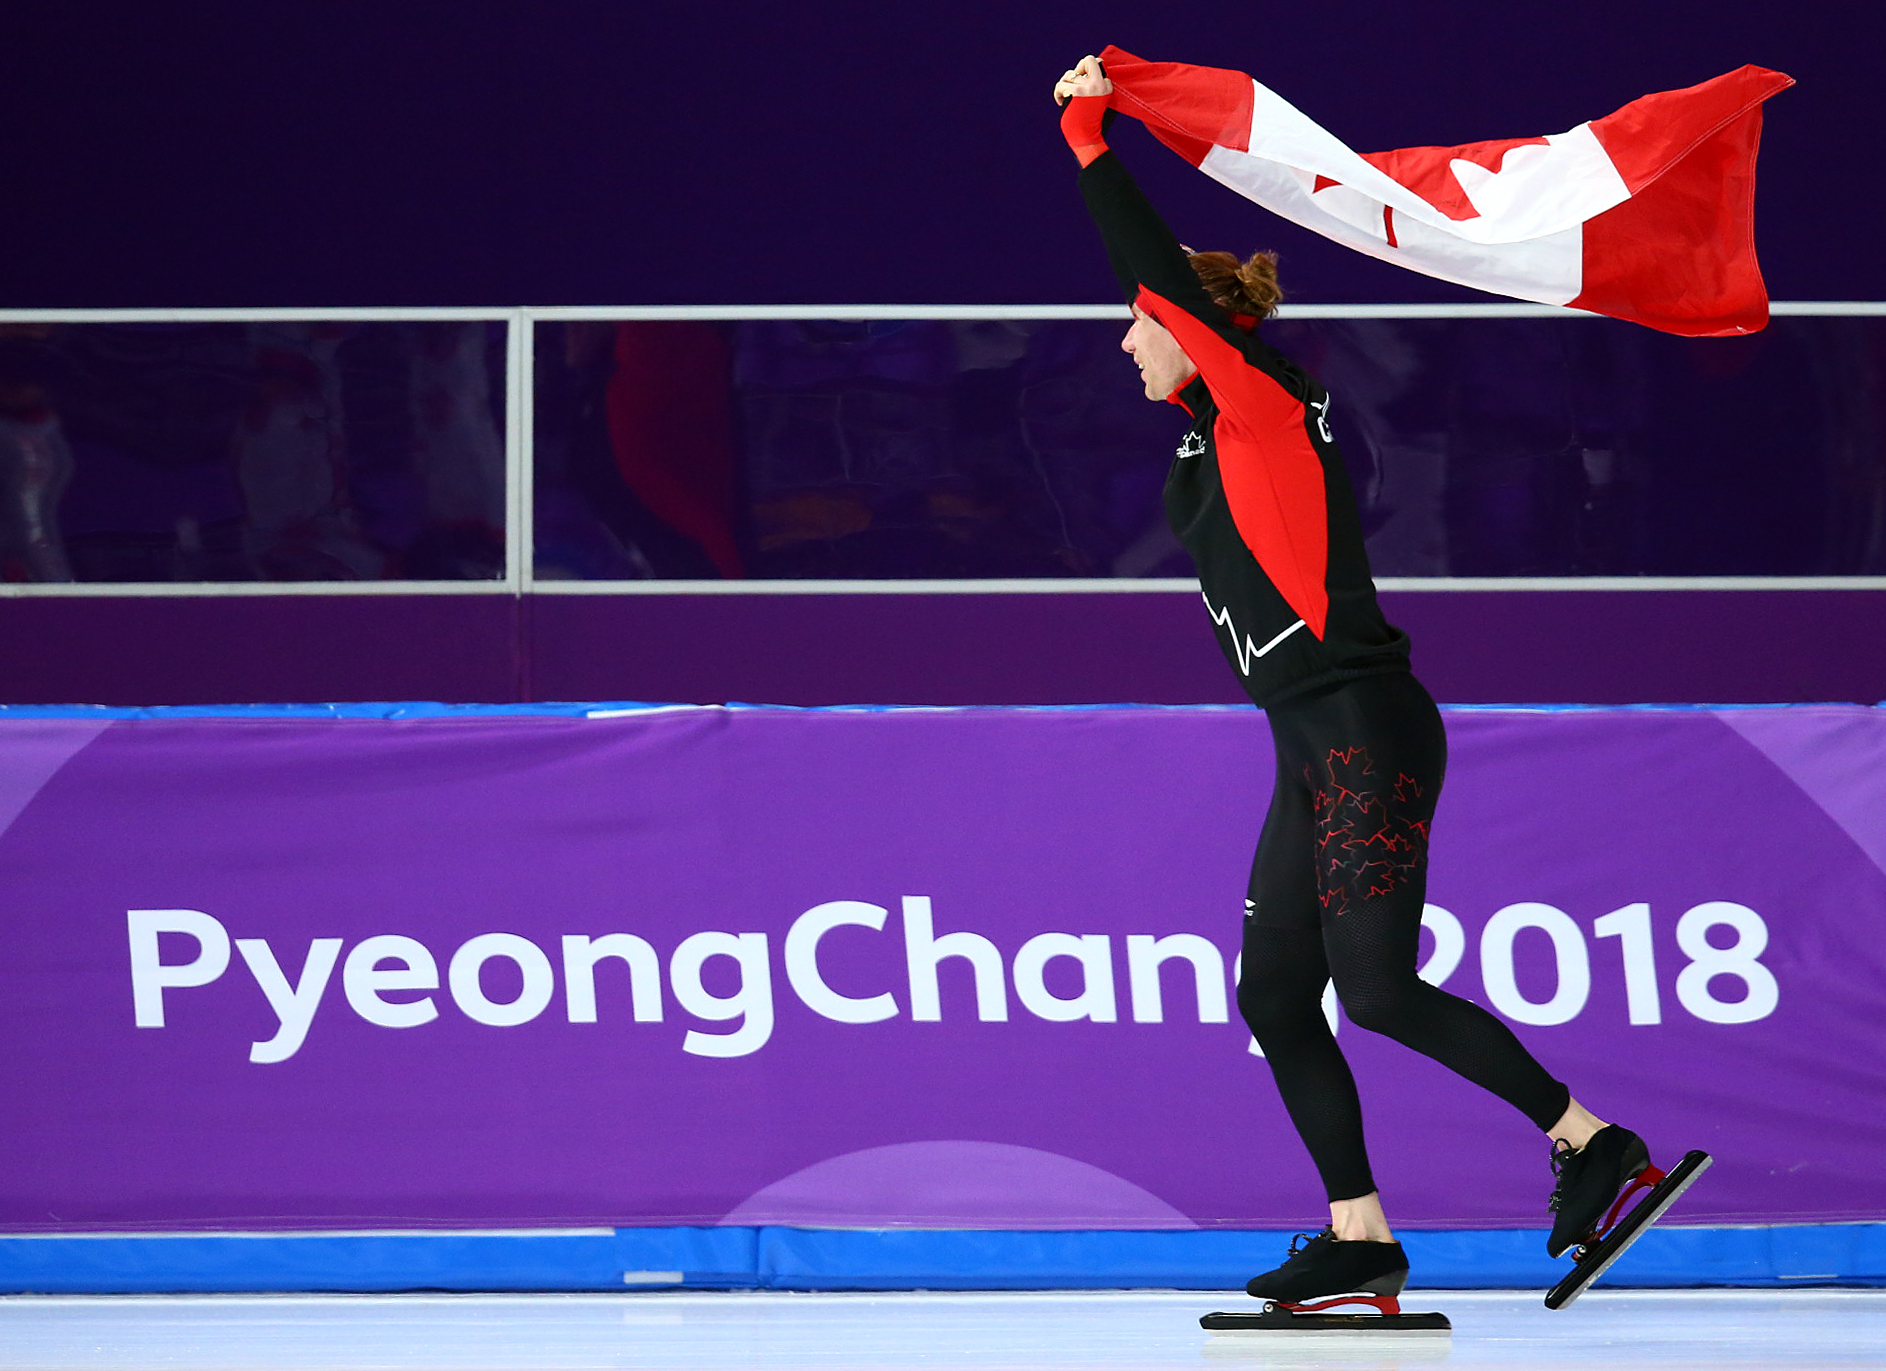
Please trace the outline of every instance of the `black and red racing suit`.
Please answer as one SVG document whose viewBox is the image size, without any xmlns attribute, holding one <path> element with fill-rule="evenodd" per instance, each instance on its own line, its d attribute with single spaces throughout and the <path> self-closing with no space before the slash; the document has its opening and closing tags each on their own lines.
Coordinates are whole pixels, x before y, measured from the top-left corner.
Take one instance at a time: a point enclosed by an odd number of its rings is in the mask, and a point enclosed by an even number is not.
<svg viewBox="0 0 1886 1371">
<path fill-rule="evenodd" d="M 1251 698 L 1262 707 L 1336 681 L 1409 669 L 1408 639 L 1385 620 L 1377 604 L 1351 486 L 1330 427 L 1330 396 L 1320 383 L 1256 334 L 1254 320 L 1233 318 L 1204 292 L 1181 246 L 1115 155 L 1099 141 L 1098 119 L 1103 97 L 1070 101 L 1069 138 L 1084 159 L 1079 185 L 1127 299 L 1169 331 L 1199 370 L 1169 398 L 1193 416 L 1164 485 L 1166 517 L 1193 559 L 1220 645 Z"/>
<path fill-rule="evenodd" d="M 1170 332 L 1197 370 L 1170 398 L 1193 416 L 1164 486 L 1167 518 L 1193 559 L 1222 650 L 1270 722 L 1278 767 L 1248 886 L 1238 998 L 1241 1014 L 1268 1058 L 1282 1098 L 1333 1202 L 1374 1192 L 1354 1080 L 1321 1010 L 1321 995 L 1332 981 L 1351 1022 L 1397 1039 L 1505 1099 L 1544 1131 L 1564 1114 L 1570 1095 L 1485 1008 L 1424 983 L 1415 973 L 1427 877 L 1428 835 L 1445 768 L 1445 732 L 1434 702 L 1410 672 L 1407 636 L 1387 623 L 1377 605 L 1351 487 L 1330 429 L 1330 397 L 1321 384 L 1255 334 L 1256 319 L 1232 317 L 1206 294 L 1179 243 L 1103 141 L 1106 96 L 1070 100 L 1062 127 L 1082 164 L 1080 187 L 1127 299 Z"/>
</svg>

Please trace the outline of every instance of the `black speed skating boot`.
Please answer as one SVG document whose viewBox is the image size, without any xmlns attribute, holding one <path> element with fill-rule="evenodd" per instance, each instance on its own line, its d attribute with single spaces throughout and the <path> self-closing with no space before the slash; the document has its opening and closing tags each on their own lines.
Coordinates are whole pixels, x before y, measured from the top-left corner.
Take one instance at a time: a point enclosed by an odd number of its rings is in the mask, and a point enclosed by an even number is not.
<svg viewBox="0 0 1886 1371">
<path fill-rule="evenodd" d="M 1550 1159 L 1556 1182 L 1548 1206 L 1555 1217 L 1548 1243 L 1548 1253 L 1554 1258 L 1591 1238 L 1622 1190 L 1651 1167 L 1647 1147 L 1639 1136 L 1617 1125 L 1607 1125 L 1592 1136 L 1584 1148 L 1576 1151 L 1556 1142 Z"/>
<path fill-rule="evenodd" d="M 1566 1239 L 1574 1267 L 1545 1295 L 1547 1309 L 1561 1309 L 1573 1302 L 1614 1264 L 1713 1163 L 1709 1153 L 1691 1149 L 1667 1172 L 1648 1164 L 1629 1178 L 1623 1191 L 1599 1222 L 1602 1228 Z M 1612 1145 L 1619 1171 L 1627 1173 L 1635 1162 L 1632 1147 Z M 1628 1133 L 1623 1136 L 1641 1148 L 1641 1143 Z M 1647 1192 L 1632 1205 L 1631 1200 L 1640 1190 Z M 1623 1130 L 1604 1129 L 1598 1136 Z"/>
<path fill-rule="evenodd" d="M 1339 1294 L 1363 1292 L 1384 1296 L 1397 1296 L 1405 1286 L 1410 1266 L 1400 1243 L 1337 1240 L 1329 1228 L 1316 1235 L 1300 1234 L 1293 1241 L 1288 1258 L 1280 1267 L 1249 1280 L 1246 1291 L 1256 1298 L 1292 1304 Z"/>
</svg>

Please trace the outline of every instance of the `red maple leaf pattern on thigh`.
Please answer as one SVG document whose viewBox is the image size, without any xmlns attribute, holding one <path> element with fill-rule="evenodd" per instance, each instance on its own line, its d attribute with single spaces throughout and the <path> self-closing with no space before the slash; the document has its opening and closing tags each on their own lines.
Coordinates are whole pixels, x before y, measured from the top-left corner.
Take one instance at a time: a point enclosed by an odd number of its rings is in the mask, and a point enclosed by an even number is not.
<svg viewBox="0 0 1886 1371">
<path fill-rule="evenodd" d="M 1417 872 L 1426 858 L 1430 824 L 1410 814 L 1426 793 L 1418 781 L 1405 773 L 1378 774 L 1366 747 L 1329 750 L 1320 766 L 1305 767 L 1305 778 L 1311 791 L 1317 835 L 1317 887 L 1324 909 L 1340 916 L 1358 902 L 1388 894 Z"/>
</svg>

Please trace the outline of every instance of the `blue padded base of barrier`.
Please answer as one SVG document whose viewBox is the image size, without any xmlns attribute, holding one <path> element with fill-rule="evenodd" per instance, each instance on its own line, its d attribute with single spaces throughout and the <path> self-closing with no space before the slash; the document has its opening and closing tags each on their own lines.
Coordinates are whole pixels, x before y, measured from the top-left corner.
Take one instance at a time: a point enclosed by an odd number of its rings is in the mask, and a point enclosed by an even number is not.
<svg viewBox="0 0 1886 1371">
<path fill-rule="evenodd" d="M 1238 1290 L 1249 1276 L 1278 1263 L 1290 1235 L 1255 1231 L 1115 1231 L 821 1230 L 767 1227 L 678 1227 L 570 1231 L 0 1236 L 0 1293 L 535 1291 L 662 1289 L 889 1290 L 1167 1289 Z M 1615 1287 L 1886 1285 L 1886 1223 L 1732 1228 L 1662 1227 L 1646 1235 L 1600 1284 Z M 1562 1274 L 1565 1264 L 1545 1257 L 1542 1229 L 1476 1231 L 1403 1231 L 1417 1288 L 1547 1288 Z"/>
</svg>

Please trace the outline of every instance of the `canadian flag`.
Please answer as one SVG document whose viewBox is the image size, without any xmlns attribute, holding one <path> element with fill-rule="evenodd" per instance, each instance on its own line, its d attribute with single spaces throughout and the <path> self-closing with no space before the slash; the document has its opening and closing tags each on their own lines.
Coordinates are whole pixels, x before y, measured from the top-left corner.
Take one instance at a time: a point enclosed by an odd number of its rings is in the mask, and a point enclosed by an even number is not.
<svg viewBox="0 0 1886 1371">
<path fill-rule="evenodd" d="M 1752 237 L 1754 173 L 1763 101 L 1794 83 L 1785 74 L 1750 65 L 1687 89 L 1648 95 L 1607 116 L 1554 135 L 1359 155 L 1267 88 L 1237 71 L 1143 60 L 1111 46 L 1100 56 L 1115 88 L 1111 106 L 1143 121 L 1160 140 L 1212 177 L 1269 210 L 1364 253 L 1432 276 L 1515 298 L 1574 307 L 1693 337 L 1746 334 L 1765 326 L 1769 310 Z"/>
</svg>

